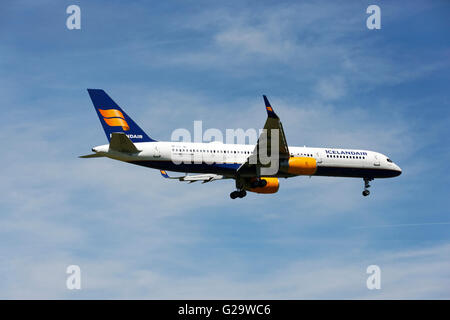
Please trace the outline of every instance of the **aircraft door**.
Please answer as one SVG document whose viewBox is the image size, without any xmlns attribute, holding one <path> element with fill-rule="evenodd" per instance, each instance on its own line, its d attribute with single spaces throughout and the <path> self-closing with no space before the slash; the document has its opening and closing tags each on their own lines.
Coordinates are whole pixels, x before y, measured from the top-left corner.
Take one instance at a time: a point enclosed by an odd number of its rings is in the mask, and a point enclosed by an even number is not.
<svg viewBox="0 0 450 320">
<path fill-rule="evenodd" d="M 316 162 L 319 164 L 323 163 L 322 162 L 322 158 L 319 151 L 317 152 L 316 153 Z"/>
<path fill-rule="evenodd" d="M 153 157 L 157 158 L 161 157 L 161 153 L 159 147 L 158 148 L 157 144 L 155 144 L 153 150 Z"/>
<path fill-rule="evenodd" d="M 374 164 L 373 162 L 374 166 L 380 166 L 380 159 L 379 161 L 378 157 L 376 153 L 374 156 Z"/>
</svg>

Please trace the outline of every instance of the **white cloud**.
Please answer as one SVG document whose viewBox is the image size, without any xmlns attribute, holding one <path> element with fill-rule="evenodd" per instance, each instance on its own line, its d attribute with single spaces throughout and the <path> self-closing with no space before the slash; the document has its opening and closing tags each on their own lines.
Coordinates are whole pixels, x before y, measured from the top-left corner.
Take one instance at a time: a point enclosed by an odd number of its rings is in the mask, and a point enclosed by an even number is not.
<svg viewBox="0 0 450 320">
<path fill-rule="evenodd" d="M 335 100 L 340 98 L 344 96 L 346 92 L 346 86 L 343 77 L 330 77 L 328 78 L 324 78 L 319 81 L 316 87 L 316 93 L 320 96 L 325 100 Z"/>
<path fill-rule="evenodd" d="M 333 255 L 316 259 L 303 258 L 267 272 L 259 273 L 254 276 L 249 275 L 245 262 L 236 257 L 226 266 L 215 266 L 214 270 L 205 270 L 204 263 L 196 262 L 197 275 L 169 274 L 153 268 L 151 262 L 146 268 L 126 259 L 110 259 L 80 260 L 66 255 L 40 262 L 22 258 L 8 261 L 15 270 L 7 270 L 11 280 L 6 283 L 7 288 L 2 298 L 125 298 L 182 299 L 188 297 L 192 299 L 386 299 L 448 299 L 450 295 L 449 286 L 450 254 L 449 244 L 432 247 L 417 248 L 408 252 L 394 251 L 371 254 L 350 252 L 344 255 Z M 82 273 L 82 290 L 78 292 L 65 289 L 65 269 L 69 263 L 76 263 L 80 265 Z M 381 290 L 368 290 L 366 286 L 366 267 L 375 263 L 381 267 Z"/>
</svg>

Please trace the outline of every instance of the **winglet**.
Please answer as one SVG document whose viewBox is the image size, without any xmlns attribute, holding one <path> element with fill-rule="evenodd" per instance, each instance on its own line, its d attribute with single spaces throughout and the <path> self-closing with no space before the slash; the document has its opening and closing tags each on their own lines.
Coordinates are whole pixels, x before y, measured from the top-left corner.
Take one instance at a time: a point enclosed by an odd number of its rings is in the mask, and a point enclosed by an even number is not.
<svg viewBox="0 0 450 320">
<path fill-rule="evenodd" d="M 165 170 L 160 170 L 161 175 L 165 178 L 169 178 L 169 176 Z"/>
<path fill-rule="evenodd" d="M 278 118 L 278 117 L 273 110 L 273 109 L 269 101 L 266 96 L 267 95 L 263 95 L 264 100 L 266 109 L 269 117 L 274 118 Z"/>
</svg>

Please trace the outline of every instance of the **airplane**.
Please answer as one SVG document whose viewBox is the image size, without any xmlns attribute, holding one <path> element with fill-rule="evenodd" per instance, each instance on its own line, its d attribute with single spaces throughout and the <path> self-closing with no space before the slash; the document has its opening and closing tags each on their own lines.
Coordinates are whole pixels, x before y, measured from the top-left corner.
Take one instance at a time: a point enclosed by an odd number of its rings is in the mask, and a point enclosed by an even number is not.
<svg viewBox="0 0 450 320">
<path fill-rule="evenodd" d="M 256 145 L 240 144 L 225 144 L 215 141 L 207 143 L 175 142 L 164 142 L 151 139 L 102 89 L 87 89 L 109 143 L 92 148 L 93 153 L 79 158 L 93 158 L 104 157 L 128 163 L 160 170 L 162 176 L 167 179 L 174 179 L 191 183 L 198 181 L 205 183 L 225 179 L 234 179 L 236 189 L 229 194 L 232 199 L 246 197 L 247 191 L 262 194 L 271 194 L 279 191 L 279 178 L 289 178 L 299 176 L 321 176 L 362 178 L 364 182 L 363 196 L 369 196 L 369 182 L 376 178 L 387 178 L 399 176 L 402 172 L 401 168 L 385 155 L 374 151 L 353 149 L 331 148 L 289 147 L 281 122 L 266 96 L 263 95 L 267 116 L 263 131 L 260 135 Z M 277 157 L 275 162 L 263 162 L 263 151 L 266 156 L 274 153 Z M 187 173 L 182 176 L 168 176 L 167 171 Z M 276 164 L 275 170 L 266 170 L 273 168 L 272 164 Z"/>
</svg>

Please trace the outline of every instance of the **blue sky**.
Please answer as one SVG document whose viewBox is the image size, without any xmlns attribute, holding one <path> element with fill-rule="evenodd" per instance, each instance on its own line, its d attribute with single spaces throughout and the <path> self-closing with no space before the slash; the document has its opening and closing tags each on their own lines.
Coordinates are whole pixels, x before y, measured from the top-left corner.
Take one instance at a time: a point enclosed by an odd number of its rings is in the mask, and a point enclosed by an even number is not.
<svg viewBox="0 0 450 320">
<path fill-rule="evenodd" d="M 443 1 L 323 1 L 319 3 L 292 1 L 229 1 L 222 3 L 207 1 L 11 1 L 3 4 L 0 20 L 0 104 L 3 112 L 0 133 L 3 142 L 0 208 L 1 298 L 228 298 L 349 299 L 450 298 L 449 140 L 450 72 L 449 2 Z M 245 199 L 231 201 L 228 195 L 234 186 L 230 181 L 189 185 L 161 179 L 159 172 L 106 159 L 77 159 L 106 140 L 85 88 L 104 88 L 153 139 L 168 140 L 175 128 L 193 129 L 193 120 L 203 120 L 203 128 L 261 128 L 266 117 L 261 94 L 267 94 L 283 122 L 289 145 L 363 148 L 388 154 L 404 171 L 399 178 L 373 181 L 370 198 L 361 197 L 363 183 L 359 179 L 301 178 L 282 180 L 279 193 L 272 195 L 249 194 Z M 79 264 L 82 274 L 82 291 L 68 291 L 65 286 L 67 265 Z M 366 287 L 366 268 L 373 263 L 381 266 L 381 290 L 369 291 Z M 381 30 L 366 29 L 366 7 L 377 3 L 382 11 Z M 66 30 L 66 7 L 77 3 L 81 9 L 81 30 Z"/>
</svg>

